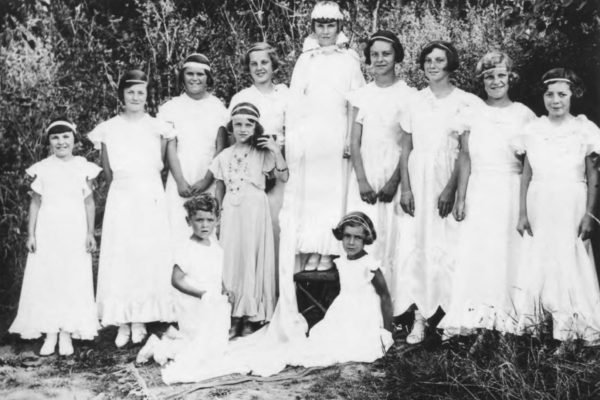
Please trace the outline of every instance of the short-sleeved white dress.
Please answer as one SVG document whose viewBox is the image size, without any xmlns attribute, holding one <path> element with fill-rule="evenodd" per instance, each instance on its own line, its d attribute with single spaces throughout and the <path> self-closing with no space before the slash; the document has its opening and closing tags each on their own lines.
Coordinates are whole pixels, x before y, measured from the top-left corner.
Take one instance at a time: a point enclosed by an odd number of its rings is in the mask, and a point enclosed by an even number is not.
<svg viewBox="0 0 600 400">
<path fill-rule="evenodd" d="M 265 191 L 265 175 L 275 168 L 275 162 L 271 153 L 246 145 L 234 145 L 222 151 L 213 161 L 210 168 L 216 179 L 223 181 L 226 187 L 221 218 L 220 241 L 224 254 L 223 280 L 226 288 L 235 294 L 232 316 L 236 317 L 248 316 L 251 321 L 269 321 L 272 317 L 276 301 L 275 262 L 272 226 L 268 200 Z"/>
<path fill-rule="evenodd" d="M 462 126 L 458 128 L 459 134 L 470 131 L 468 143 L 471 162 L 471 170 L 466 193 L 465 219 L 459 225 L 459 239 L 455 273 L 452 285 L 450 305 L 439 327 L 444 328 L 446 335 L 469 334 L 478 328 L 493 329 L 504 332 L 513 330 L 514 320 L 510 316 L 513 309 L 512 288 L 522 252 L 522 241 L 516 229 L 519 211 L 520 176 L 522 164 L 512 150 L 511 141 L 522 132 L 525 125 L 535 118 L 535 114 L 521 103 L 515 102 L 506 107 L 491 107 L 484 104 L 464 110 L 460 117 Z"/>
<path fill-rule="evenodd" d="M 20 334 L 23 339 L 35 339 L 43 333 L 56 333 L 61 330 L 71 333 L 74 337 L 89 340 L 95 336 L 99 326 L 96 314 L 93 288 L 91 255 L 86 250 L 86 236 L 88 231 L 84 199 L 92 194 L 87 181 L 95 178 L 101 170 L 97 165 L 89 162 L 83 157 L 77 156 L 65 161 L 53 155 L 27 168 L 26 173 L 35 178 L 31 186 L 32 190 L 41 196 L 41 203 L 35 229 L 36 251 L 28 254 L 17 316 L 8 331 Z"/>
<path fill-rule="evenodd" d="M 204 177 L 215 154 L 217 134 L 220 127 L 225 127 L 228 121 L 228 113 L 222 102 L 211 94 L 201 100 L 195 100 L 184 93 L 179 96 L 168 101 L 159 108 L 157 118 L 172 124 L 177 138 L 177 152 L 183 176 L 190 185 L 196 182 Z M 186 221 L 186 214 L 183 204 L 187 199 L 179 196 L 176 183 L 170 172 L 166 184 L 166 196 L 172 237 L 175 247 L 189 238 L 192 232 Z M 209 191 L 215 191 L 212 186 Z"/>
<path fill-rule="evenodd" d="M 407 108 L 411 97 L 416 91 L 408 86 L 404 81 L 399 80 L 391 86 L 383 88 L 372 82 L 352 93 L 349 98 L 350 103 L 359 110 L 355 122 L 362 124 L 362 134 L 360 151 L 367 180 L 376 193 L 383 188 L 392 176 L 398 164 L 401 152 L 400 141 L 402 132 L 398 120 L 399 114 Z M 399 224 L 399 207 L 400 187 L 391 203 L 386 203 L 379 201 L 373 205 L 362 201 L 355 172 L 353 170 L 349 183 L 347 212 L 361 211 L 368 215 L 374 223 L 377 236 L 370 254 L 381 263 L 385 272 L 386 281 L 391 282 L 391 275 L 393 270 L 395 251 L 399 238 L 398 232 Z"/>
<path fill-rule="evenodd" d="M 458 152 L 458 137 L 452 129 L 460 109 L 484 102 L 479 98 L 456 87 L 445 98 L 437 98 L 428 86 L 413 96 L 407 111 L 401 114 L 400 121 L 404 131 L 412 134 L 413 148 L 410 154 L 408 169 L 415 206 L 414 218 L 407 214 L 401 213 L 399 232 L 401 239 L 397 246 L 396 265 L 390 286 L 391 292 L 397 294 L 393 301 L 395 315 L 403 314 L 413 302 L 425 317 L 433 315 L 438 307 L 447 308 L 457 243 L 457 223 L 451 215 L 443 219 L 439 215 L 437 206 L 439 197 L 451 176 Z"/>
<path fill-rule="evenodd" d="M 165 195 L 160 173 L 163 167 L 161 156 L 161 138 L 173 138 L 173 129 L 166 123 L 146 115 L 132 122 L 120 115 L 99 124 L 88 136 L 99 149 L 105 143 L 113 176 L 107 197 L 103 222 L 97 289 L 97 303 L 99 316 L 103 325 L 114 325 L 134 322 L 171 321 L 175 320 L 175 307 L 170 279 L 173 264 Z"/>
<path fill-rule="evenodd" d="M 515 309 L 518 319 L 517 333 L 536 330 L 544 317 L 542 310 L 551 314 L 553 319 L 553 337 L 558 340 L 583 339 L 586 344 L 597 345 L 600 341 L 600 290 L 589 243 L 584 243 L 578 236 L 578 227 L 586 211 L 587 193 L 585 170 L 585 157 L 593 153 L 600 154 L 600 129 L 583 116 L 572 118 L 557 126 L 544 116 L 527 125 L 522 136 L 516 138 L 514 145 L 517 152 L 526 154 L 533 172 L 527 195 L 527 210 L 533 236 L 524 235 L 525 247 L 525 256 L 519 270 L 515 294 Z"/>
</svg>

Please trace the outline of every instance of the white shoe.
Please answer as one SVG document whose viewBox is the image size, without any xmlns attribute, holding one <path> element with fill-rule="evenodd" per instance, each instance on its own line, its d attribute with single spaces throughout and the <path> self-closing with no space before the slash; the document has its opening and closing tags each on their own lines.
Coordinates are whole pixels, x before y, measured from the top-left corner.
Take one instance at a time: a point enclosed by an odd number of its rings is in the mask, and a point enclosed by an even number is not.
<svg viewBox="0 0 600 400">
<path fill-rule="evenodd" d="M 58 344 L 59 350 L 59 354 L 65 356 L 69 356 L 73 354 L 74 350 L 70 333 L 62 331 L 61 331 L 59 335 L 59 340 Z"/>
<path fill-rule="evenodd" d="M 146 338 L 147 334 L 146 328 L 144 323 L 132 323 L 131 326 L 131 338 L 133 343 L 136 344 L 141 343 Z"/>
<path fill-rule="evenodd" d="M 304 268 L 304 271 L 315 271 L 318 267 L 321 256 L 317 253 L 314 253 L 310 255 Z"/>
<path fill-rule="evenodd" d="M 333 264 L 331 256 L 327 255 L 322 255 L 321 258 L 317 267 L 317 271 L 325 271 L 330 270 L 333 266 Z"/>
<path fill-rule="evenodd" d="M 136 363 L 141 364 L 148 362 L 154 355 L 156 345 L 161 341 L 156 335 L 151 335 L 148 339 L 143 347 L 141 348 L 136 357 Z"/>
<path fill-rule="evenodd" d="M 131 329 L 129 324 L 123 324 L 119 325 L 118 333 L 115 340 L 115 345 L 119 348 L 120 348 L 124 346 L 129 342 L 131 333 Z"/>
<path fill-rule="evenodd" d="M 44 342 L 39 352 L 40 356 L 48 356 L 53 354 L 55 350 L 57 344 L 58 334 L 56 333 L 46 333 L 45 341 Z"/>
<path fill-rule="evenodd" d="M 181 333 L 177 330 L 174 326 L 170 325 L 164 334 L 167 338 L 172 339 L 178 339 L 182 337 Z"/>
<path fill-rule="evenodd" d="M 416 344 L 420 343 L 424 340 L 425 336 L 426 321 L 422 315 L 417 311 L 415 311 L 415 319 L 412 330 L 406 338 L 406 344 Z"/>
</svg>

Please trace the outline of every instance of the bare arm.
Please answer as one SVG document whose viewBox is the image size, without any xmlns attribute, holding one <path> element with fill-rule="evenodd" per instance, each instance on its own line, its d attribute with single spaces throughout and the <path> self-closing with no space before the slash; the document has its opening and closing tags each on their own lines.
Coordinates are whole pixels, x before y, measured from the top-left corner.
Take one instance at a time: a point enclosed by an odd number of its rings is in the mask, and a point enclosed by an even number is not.
<svg viewBox="0 0 600 400">
<path fill-rule="evenodd" d="M 527 204 L 527 196 L 528 190 L 532 177 L 532 170 L 527 155 L 524 159 L 524 164 L 523 171 L 521 177 L 519 209 L 519 218 L 517 227 L 518 233 L 522 236 L 526 230 L 530 236 L 534 236 L 528 219 Z"/>
<path fill-rule="evenodd" d="M 105 177 L 108 187 L 111 183 L 113 178 L 113 173 L 110 164 L 107 148 L 105 144 L 106 143 L 102 143 L 101 154 L 101 162 Z"/>
<path fill-rule="evenodd" d="M 192 195 L 201 193 L 208 189 L 208 188 L 212 183 L 214 180 L 214 176 L 212 172 L 213 171 L 208 170 L 207 171 L 204 177 L 198 181 L 193 184 L 191 188 L 192 192 Z"/>
<path fill-rule="evenodd" d="M 166 153 L 170 172 L 172 174 L 177 186 L 178 190 L 180 196 L 185 197 L 189 197 L 191 194 L 190 186 L 188 182 L 184 178 L 182 170 L 180 161 L 177 153 L 177 149 L 178 143 L 177 139 L 173 139 L 166 143 Z"/>
<path fill-rule="evenodd" d="M 401 198 L 400 203 L 404 212 L 414 217 L 415 206 L 414 203 L 414 198 L 412 193 L 410 180 L 409 176 L 408 165 L 410 154 L 413 148 L 412 134 L 406 132 L 402 135 L 401 142 L 401 148 L 402 148 L 400 160 L 401 168 Z"/>
<path fill-rule="evenodd" d="M 443 190 L 440 194 L 438 198 L 438 210 L 440 218 L 444 218 L 451 213 L 454 205 L 457 185 L 458 181 L 459 160 L 458 156 L 454 163 L 454 167 L 452 171 L 451 175 L 446 185 Z"/>
<path fill-rule="evenodd" d="M 201 290 L 191 283 L 187 278 L 187 274 L 181 270 L 181 269 L 177 264 L 173 268 L 171 280 L 172 286 L 181 292 L 188 295 L 201 299 L 206 292 L 206 291 Z"/>
<path fill-rule="evenodd" d="M 586 163 L 587 191 L 587 197 L 586 212 L 581 221 L 579 227 L 579 235 L 582 240 L 589 239 L 593 231 L 594 225 L 594 219 L 592 216 L 596 210 L 599 178 L 599 172 L 594 166 L 594 160 L 592 156 L 587 156 L 585 161 Z"/>
<path fill-rule="evenodd" d="M 228 139 L 228 135 L 227 131 L 225 127 L 220 127 L 218 130 L 217 134 L 216 143 L 216 151 L 215 156 L 219 154 L 222 150 L 229 146 Z"/>
<path fill-rule="evenodd" d="M 387 286 L 385 279 L 380 269 L 374 270 L 374 276 L 372 282 L 376 292 L 380 298 L 380 305 L 385 329 L 391 332 L 393 327 L 392 323 L 393 317 L 393 313 L 391 299 Z"/>
<path fill-rule="evenodd" d="M 215 194 L 216 198 L 218 201 L 221 208 L 223 207 L 223 201 L 225 194 L 226 187 L 225 186 L 224 182 L 221 180 L 217 180 L 216 183 Z"/>
<path fill-rule="evenodd" d="M 350 137 L 354 120 L 353 106 L 348 102 L 346 102 L 347 114 L 346 112 L 347 118 L 347 122 L 344 141 L 344 151 L 343 158 L 350 158 Z"/>
<path fill-rule="evenodd" d="M 358 111 L 357 107 L 352 107 L 352 119 L 355 121 L 352 126 L 350 141 L 350 156 L 355 173 L 359 188 L 361 199 L 369 204 L 375 204 L 377 200 L 377 196 L 376 194 L 368 182 L 365 171 L 361 152 L 362 136 L 362 124 L 355 122 Z"/>
<path fill-rule="evenodd" d="M 377 194 L 378 199 L 383 202 L 391 202 L 396 194 L 401 181 L 402 158 L 400 156 L 396 167 L 393 173 L 389 179 L 384 186 Z"/>
<path fill-rule="evenodd" d="M 461 148 L 458 157 L 457 167 L 458 171 L 457 196 L 457 203 L 454 212 L 454 216 L 457 221 L 462 221 L 465 216 L 465 207 L 466 195 L 471 169 L 471 162 L 468 144 L 469 140 L 469 132 L 465 132 L 461 135 L 460 140 Z"/>
<path fill-rule="evenodd" d="M 29 210 L 28 231 L 27 247 L 28 251 L 34 253 L 37 247 L 36 238 L 35 234 L 38 215 L 42 200 L 41 195 L 35 192 L 32 192 L 32 198 L 30 204 Z"/>
<path fill-rule="evenodd" d="M 93 193 L 91 193 L 84 199 L 86 214 L 87 229 L 86 240 L 86 251 L 91 252 L 96 251 L 96 243 L 94 235 L 95 223 L 95 203 Z M 92 188 L 93 180 L 92 182 L 91 180 L 87 182 L 91 190 Z"/>
</svg>

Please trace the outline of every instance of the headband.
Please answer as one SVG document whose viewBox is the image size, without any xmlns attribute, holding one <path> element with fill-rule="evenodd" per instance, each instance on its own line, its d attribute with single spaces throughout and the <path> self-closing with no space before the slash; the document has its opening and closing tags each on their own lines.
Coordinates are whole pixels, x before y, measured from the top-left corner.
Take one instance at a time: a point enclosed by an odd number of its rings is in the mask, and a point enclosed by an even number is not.
<svg viewBox="0 0 600 400">
<path fill-rule="evenodd" d="M 184 69 L 188 67 L 197 67 L 203 70 L 209 71 L 211 70 L 210 66 L 206 63 L 202 63 L 197 61 L 188 61 L 183 64 L 182 69 Z"/>
<path fill-rule="evenodd" d="M 321 19 L 325 20 L 329 19 L 334 20 L 344 20 L 344 16 L 340 10 L 338 5 L 333 2 L 324 2 L 322 3 L 317 3 L 314 8 L 311 14 L 311 20 L 316 20 Z"/>
<path fill-rule="evenodd" d="M 487 69 L 481 72 L 478 76 L 482 76 L 486 73 L 496 71 L 505 70 L 503 71 L 508 71 L 508 68 L 505 66 L 501 66 L 503 67 L 495 67 Z"/>
<path fill-rule="evenodd" d="M 358 215 L 352 213 L 343 217 L 336 227 L 336 230 L 340 229 L 345 224 L 351 222 L 356 223 L 365 229 L 368 237 L 374 238 L 374 233 L 373 229 L 367 221 L 366 219 Z"/>
<path fill-rule="evenodd" d="M 239 105 L 234 107 L 231 113 L 231 118 L 233 121 L 236 117 L 239 118 L 245 118 L 257 122 L 259 121 L 260 114 L 257 109 L 247 105 Z"/>
<path fill-rule="evenodd" d="M 147 83 L 147 81 L 139 79 L 129 79 L 125 80 L 125 83 Z"/>
<path fill-rule="evenodd" d="M 566 83 L 573 84 L 572 80 L 571 80 L 567 78 L 551 78 L 543 81 L 543 84 L 545 84 L 557 82 L 564 82 Z"/>
<path fill-rule="evenodd" d="M 395 41 L 387 37 L 383 36 L 372 36 L 369 40 L 369 42 L 372 42 L 376 40 L 381 40 L 389 42 L 393 44 Z"/>
<path fill-rule="evenodd" d="M 254 45 L 247 50 L 247 53 L 258 50 L 263 51 L 263 50 L 266 51 L 273 50 L 273 48 L 271 45 L 263 43 L 258 43 Z M 260 48 L 263 47 L 265 48 Z"/>
<path fill-rule="evenodd" d="M 69 122 L 67 121 L 60 120 L 52 122 L 46 129 L 45 131 L 47 135 L 53 127 L 60 126 L 64 126 L 68 128 L 75 133 L 76 131 L 76 125 Z"/>
</svg>

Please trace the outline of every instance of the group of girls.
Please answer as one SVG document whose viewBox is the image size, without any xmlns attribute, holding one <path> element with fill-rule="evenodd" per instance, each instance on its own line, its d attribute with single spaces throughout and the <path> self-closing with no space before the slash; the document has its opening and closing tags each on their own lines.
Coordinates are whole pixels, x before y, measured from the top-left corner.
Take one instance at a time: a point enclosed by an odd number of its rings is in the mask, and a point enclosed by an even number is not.
<svg viewBox="0 0 600 400">
<path fill-rule="evenodd" d="M 110 186 L 104 216 L 96 299 L 94 303 L 89 252 L 95 250 L 92 182 L 101 169 L 71 152 L 78 135 L 74 125 L 63 118 L 50 123 L 45 133 L 53 154 L 26 171 L 33 178 L 28 243 L 29 255 L 18 314 L 10 330 L 28 339 L 47 334 L 41 353 L 52 354 L 58 340 L 60 354 L 72 354 L 71 337 L 92 338 L 101 325 L 119 325 L 116 346 L 144 341 L 146 322 L 179 320 L 180 330 L 148 341 L 138 359 L 174 360 L 165 381 L 200 380 L 218 372 L 278 371 L 287 364 L 318 365 L 354 360 L 374 361 L 391 346 L 391 316 L 413 311 L 416 319 L 406 341 L 415 344 L 425 339 L 427 324 L 443 328 L 447 336 L 494 330 L 513 334 L 534 333 L 546 318 L 552 317 L 555 339 L 597 344 L 600 339 L 600 287 L 586 241 L 594 227 L 598 174 L 593 157 L 600 153 L 600 130 L 584 117 L 570 114 L 571 102 L 584 92 L 580 79 L 570 70 L 555 67 L 542 77 L 543 99 L 549 115 L 538 118 L 524 105 L 510 100 L 509 91 L 518 78 L 511 59 L 499 50 L 485 54 L 476 66 L 475 77 L 482 85 L 483 100 L 454 86 L 450 78 L 459 65 L 459 53 L 449 41 L 433 41 L 424 46 L 417 61 L 429 84 L 417 92 L 396 75 L 405 54 L 396 34 L 380 30 L 369 38 L 364 54 L 374 80 L 365 86 L 358 55 L 349 48 L 341 29 L 344 16 L 335 2 L 318 2 L 311 15 L 312 32 L 294 69 L 289 89 L 272 81 L 278 62 L 274 49 L 264 42 L 250 47 L 242 61 L 254 84 L 233 97 L 228 111 L 208 90 L 213 79 L 208 58 L 198 53 L 185 58 L 179 76 L 185 93 L 161 106 L 157 119 L 144 112 L 148 83 L 143 71 L 128 71 L 120 81 L 118 91 L 123 113 L 97 126 L 88 136 L 101 150 L 102 168 Z M 295 270 L 328 270 L 335 264 L 340 274 L 341 292 L 322 321 L 306 335 L 306 323 L 298 313 L 291 276 Z M 249 338 L 262 338 L 261 352 L 256 342 L 240 340 L 237 346 L 211 345 L 211 353 L 181 351 L 211 335 L 249 335 L 255 323 L 271 323 Z M 173 293 L 171 285 L 187 296 L 220 305 L 227 294 L 232 305 L 191 315 Z M 161 179 L 164 158 L 169 166 L 166 195 Z M 194 325 L 213 324 L 221 328 L 197 334 Z M 221 250 L 214 250 L 216 225 Z M 223 264 L 211 273 L 204 264 Z"/>
</svg>

